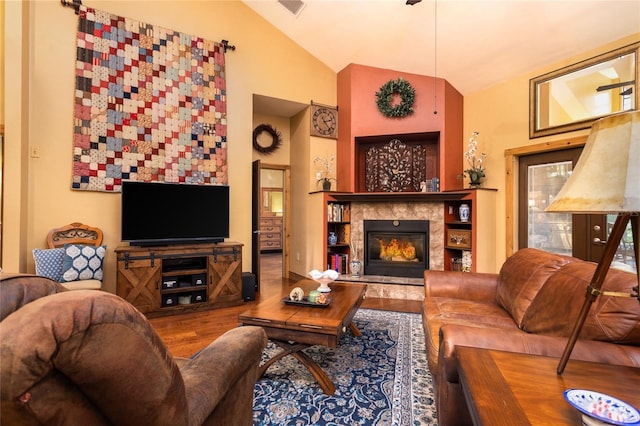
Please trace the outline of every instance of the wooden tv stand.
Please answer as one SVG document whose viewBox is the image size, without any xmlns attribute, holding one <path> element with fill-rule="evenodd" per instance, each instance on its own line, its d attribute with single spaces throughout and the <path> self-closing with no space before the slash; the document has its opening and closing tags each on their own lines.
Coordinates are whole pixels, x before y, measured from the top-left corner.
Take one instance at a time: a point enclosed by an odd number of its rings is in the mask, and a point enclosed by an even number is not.
<svg viewBox="0 0 640 426">
<path fill-rule="evenodd" d="M 129 302 L 149 318 L 168 315 L 240 305 L 244 303 L 242 297 L 242 244 L 235 242 L 221 243 L 146 247 L 124 246 L 116 248 L 117 264 L 117 285 L 116 294 Z"/>
</svg>

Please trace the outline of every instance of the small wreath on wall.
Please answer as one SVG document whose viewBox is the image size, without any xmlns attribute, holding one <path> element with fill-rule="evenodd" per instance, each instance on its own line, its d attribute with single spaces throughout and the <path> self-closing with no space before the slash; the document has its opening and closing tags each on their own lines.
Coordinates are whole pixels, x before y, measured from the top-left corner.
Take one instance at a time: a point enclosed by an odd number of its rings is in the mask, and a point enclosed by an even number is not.
<svg viewBox="0 0 640 426">
<path fill-rule="evenodd" d="M 377 100 L 377 107 L 382 114 L 387 117 L 404 117 L 413 113 L 413 106 L 415 99 L 415 90 L 408 81 L 400 77 L 396 80 L 391 80 L 384 84 L 376 94 Z M 396 105 L 392 106 L 391 103 L 393 101 L 394 95 L 398 95 L 401 102 Z"/>
<path fill-rule="evenodd" d="M 277 150 L 282 143 L 281 133 L 268 124 L 260 124 L 254 129 L 253 134 L 253 149 L 263 154 L 268 155 L 272 153 Z M 259 136 L 263 133 L 267 133 L 271 138 L 271 143 L 267 145 L 261 145 L 258 140 Z"/>
</svg>

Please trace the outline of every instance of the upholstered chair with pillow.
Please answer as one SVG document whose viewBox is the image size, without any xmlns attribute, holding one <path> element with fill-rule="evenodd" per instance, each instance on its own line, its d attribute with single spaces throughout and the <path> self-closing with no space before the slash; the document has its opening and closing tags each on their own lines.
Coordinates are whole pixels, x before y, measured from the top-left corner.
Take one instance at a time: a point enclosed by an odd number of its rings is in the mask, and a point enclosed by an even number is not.
<svg viewBox="0 0 640 426">
<path fill-rule="evenodd" d="M 34 249 L 33 253 L 37 275 L 44 276 L 59 282 L 66 288 L 70 290 L 101 290 L 103 275 L 103 262 L 106 251 L 106 246 L 102 244 L 103 232 L 98 228 L 75 222 L 74 223 L 53 229 L 47 234 L 47 241 L 48 249 Z"/>
<path fill-rule="evenodd" d="M 0 276 L 0 415 L 3 425 L 149 425 L 193 426 L 200 425 L 251 425 L 253 418 L 253 394 L 262 352 L 267 342 L 266 334 L 261 327 L 237 327 L 216 339 L 189 359 L 173 357 L 146 318 L 130 304 L 121 298 L 108 292 L 87 290 L 67 291 L 58 283 L 40 276 L 11 275 L 5 273 Z"/>
</svg>

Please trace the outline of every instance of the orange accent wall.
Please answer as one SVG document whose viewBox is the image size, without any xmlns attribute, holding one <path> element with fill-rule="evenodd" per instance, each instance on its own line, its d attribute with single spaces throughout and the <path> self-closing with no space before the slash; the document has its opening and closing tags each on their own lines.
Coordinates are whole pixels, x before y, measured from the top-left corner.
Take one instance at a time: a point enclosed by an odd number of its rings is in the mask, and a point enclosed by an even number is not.
<svg viewBox="0 0 640 426">
<path fill-rule="evenodd" d="M 339 191 L 354 192 L 355 188 L 354 161 L 356 154 L 355 137 L 440 131 L 440 170 L 441 190 L 462 189 L 463 181 L 457 177 L 463 170 L 463 96 L 444 79 L 355 64 L 350 64 L 338 73 L 337 79 L 339 128 L 337 147 L 337 178 Z M 375 93 L 386 83 L 400 77 L 408 81 L 416 91 L 413 114 L 402 118 L 387 118 L 377 109 Z"/>
</svg>

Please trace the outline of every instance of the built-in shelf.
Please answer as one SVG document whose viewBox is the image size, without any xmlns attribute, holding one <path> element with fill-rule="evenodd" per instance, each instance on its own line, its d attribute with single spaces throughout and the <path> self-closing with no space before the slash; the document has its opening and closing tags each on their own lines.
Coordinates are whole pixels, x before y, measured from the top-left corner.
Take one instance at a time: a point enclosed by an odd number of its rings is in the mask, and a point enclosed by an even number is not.
<svg viewBox="0 0 640 426">
<path fill-rule="evenodd" d="M 444 270 L 454 269 L 454 259 L 461 263 L 465 252 L 471 252 L 470 266 L 470 272 L 490 272 L 494 270 L 492 263 L 495 251 L 495 224 L 495 194 L 498 190 L 491 188 L 476 188 L 470 190 L 464 198 L 457 200 L 447 200 L 444 204 L 444 225 L 445 230 L 444 253 Z M 461 204 L 466 204 L 470 209 L 470 216 L 468 221 L 461 221 L 459 211 Z M 460 238 L 459 242 L 452 243 L 452 237 L 455 241 Z M 462 263 L 456 265 L 463 267 Z"/>
</svg>

